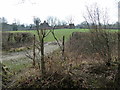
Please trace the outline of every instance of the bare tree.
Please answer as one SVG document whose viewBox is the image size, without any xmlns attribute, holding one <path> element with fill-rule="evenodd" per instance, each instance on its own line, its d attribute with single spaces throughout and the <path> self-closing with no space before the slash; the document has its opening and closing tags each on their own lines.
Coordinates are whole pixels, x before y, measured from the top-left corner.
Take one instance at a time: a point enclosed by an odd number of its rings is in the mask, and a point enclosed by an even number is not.
<svg viewBox="0 0 120 90">
<path fill-rule="evenodd" d="M 51 30 L 46 30 L 42 28 L 43 29 L 40 29 L 40 25 L 41 21 L 39 18 L 35 17 L 34 18 L 34 22 L 37 30 L 38 39 L 39 39 L 38 43 L 36 43 L 36 45 L 34 40 L 33 49 L 33 55 L 31 55 L 28 53 L 27 52 L 27 57 L 28 57 L 33 60 L 33 67 L 35 64 L 35 59 L 40 59 L 38 58 L 41 57 L 40 62 L 40 64 L 38 61 L 38 65 L 40 68 L 42 76 L 44 76 L 46 72 L 45 68 L 45 64 L 44 55 L 45 57 L 44 52 L 44 41 L 45 37 L 46 37 L 51 33 L 57 42 L 60 47 L 60 49 L 63 51 L 62 56 L 64 53 L 64 47 L 63 48 L 60 42 L 55 35 L 54 30 L 57 25 L 57 18 L 53 17 L 49 17 L 47 20 L 52 28 Z M 38 51 L 38 54 L 40 53 L 40 56 L 39 55 L 36 54 L 36 53 L 35 46 Z M 63 37 L 63 45 L 64 45 L 65 37 Z"/>
<path fill-rule="evenodd" d="M 38 42 L 39 45 L 38 50 L 40 50 L 41 56 L 40 67 L 42 76 L 44 76 L 46 72 L 45 71 L 45 66 L 44 55 L 45 57 L 44 52 L 44 38 L 51 32 L 44 29 L 40 29 L 42 30 L 38 29 L 40 28 L 40 22 L 41 22 L 39 18 L 34 18 L 34 22 L 36 26 L 37 32 L 39 39 L 39 44 Z"/>
<path fill-rule="evenodd" d="M 61 20 L 61 24 L 64 26 L 68 25 L 67 24 L 67 22 L 63 20 L 62 22 Z"/>
<path fill-rule="evenodd" d="M 98 53 L 102 56 L 100 57 L 104 57 L 105 60 L 107 60 L 106 65 L 110 66 L 111 56 L 111 52 L 112 52 L 111 48 L 112 48 L 110 41 L 111 43 L 110 38 L 111 37 L 109 32 L 104 30 L 107 28 L 106 27 L 106 26 L 108 23 L 109 19 L 107 13 L 107 11 L 101 11 L 99 7 L 98 8 L 97 4 L 93 4 L 95 5 L 91 5 L 94 7 L 90 7 L 86 6 L 87 13 L 86 14 L 88 15 L 84 16 L 84 17 L 90 30 L 92 36 L 91 41 L 92 43 L 91 44 L 93 48 L 94 52 L 100 52 Z"/>
<path fill-rule="evenodd" d="M 7 23 L 7 19 L 5 17 L 1 17 L 3 18 L 0 18 L 2 24 L 3 23 Z"/>
<path fill-rule="evenodd" d="M 59 20 L 55 17 L 49 16 L 47 20 L 47 22 L 51 25 L 52 29 L 50 30 L 54 38 L 57 42 L 57 43 L 59 46 L 62 52 L 62 56 L 64 60 L 64 51 L 65 47 L 64 49 L 65 36 L 63 36 L 62 45 L 61 44 L 61 43 L 57 38 L 54 31 L 56 27 L 59 23 Z"/>
<path fill-rule="evenodd" d="M 26 49 L 26 56 L 32 60 L 33 60 L 33 64 L 32 62 L 33 68 L 36 64 L 36 60 L 35 62 L 36 56 L 35 48 L 36 44 L 35 46 L 36 41 L 35 43 L 36 39 L 34 34 L 33 41 L 33 50 L 32 54 L 34 55 L 30 55 L 30 54 Z"/>
<path fill-rule="evenodd" d="M 115 88 L 118 88 L 120 85 L 120 63 L 119 63 L 118 63 L 117 74 L 116 72 L 115 79 Z M 118 29 L 119 31 L 120 27 L 120 0 L 118 3 Z M 118 59 L 117 57 L 118 62 L 119 62 L 120 58 L 120 53 L 119 55 L 120 50 L 119 52 L 120 44 L 120 32 L 118 31 Z"/>
<path fill-rule="evenodd" d="M 55 28 L 58 22 L 58 21 L 57 17 L 49 16 L 47 17 L 47 21 L 52 28 Z"/>
<path fill-rule="evenodd" d="M 66 19 L 68 24 L 73 24 L 74 20 L 74 17 L 72 16 L 68 16 Z"/>
<path fill-rule="evenodd" d="M 62 49 L 62 48 L 59 41 L 55 35 L 54 31 L 58 23 L 57 20 L 57 18 L 52 16 L 49 16 L 47 19 L 47 21 L 51 27 L 53 29 L 50 30 L 54 38 L 57 42 L 60 48 Z"/>
</svg>

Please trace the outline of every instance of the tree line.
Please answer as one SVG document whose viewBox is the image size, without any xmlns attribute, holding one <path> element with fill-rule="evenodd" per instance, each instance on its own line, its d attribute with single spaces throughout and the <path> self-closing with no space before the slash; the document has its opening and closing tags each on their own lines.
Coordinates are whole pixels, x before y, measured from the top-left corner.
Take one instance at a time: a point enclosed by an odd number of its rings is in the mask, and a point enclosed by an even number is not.
<svg viewBox="0 0 120 90">
<path fill-rule="evenodd" d="M 44 21 L 44 22 L 40 24 L 40 28 L 43 29 L 44 28 L 48 29 L 52 29 L 52 25 L 51 25 L 53 18 L 55 19 L 56 23 L 56 29 L 66 29 L 64 28 L 68 29 L 72 29 L 76 27 L 75 26 L 73 22 L 72 17 L 68 18 L 67 21 L 61 20 L 61 22 L 58 18 L 51 16 L 50 16 L 45 20 Z M 20 24 L 18 20 L 17 22 L 16 19 L 12 24 L 8 24 L 7 19 L 5 17 L 1 17 L 3 18 L 0 18 L 0 21 L 2 25 L 2 31 L 10 31 L 25 30 L 35 30 L 36 28 L 35 24 L 31 24 L 27 25 L 23 24 Z"/>
<path fill-rule="evenodd" d="M 68 17 L 66 21 L 64 21 L 60 20 L 55 17 L 51 16 L 50 16 L 46 19 L 48 20 L 46 20 L 42 23 L 41 23 L 40 27 L 43 28 L 51 29 L 52 28 L 50 20 L 52 21 L 53 18 L 55 18 L 57 23 L 56 25 L 56 29 L 72 29 L 76 28 L 83 29 L 89 29 L 88 25 L 86 21 L 81 22 L 81 23 L 76 25 L 75 26 L 73 17 Z M 3 18 L 0 18 L 0 21 L 2 25 L 2 31 L 10 31 L 25 30 L 35 30 L 36 29 L 35 24 L 31 24 L 27 25 L 23 24 L 20 24 L 18 20 L 17 22 L 16 19 L 12 24 L 8 24 L 7 19 L 5 17 L 1 17 Z M 107 23 L 105 29 L 118 29 L 119 22 L 116 22 L 112 24 Z M 93 23 L 88 24 L 91 26 L 92 26 Z M 103 26 L 105 25 L 101 23 L 101 26 Z"/>
</svg>

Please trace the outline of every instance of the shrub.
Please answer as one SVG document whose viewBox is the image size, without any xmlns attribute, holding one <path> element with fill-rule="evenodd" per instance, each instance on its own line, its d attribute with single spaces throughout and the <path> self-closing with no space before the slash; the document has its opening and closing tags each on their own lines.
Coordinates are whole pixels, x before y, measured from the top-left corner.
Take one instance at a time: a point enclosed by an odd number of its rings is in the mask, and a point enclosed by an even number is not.
<svg viewBox="0 0 120 90">
<path fill-rule="evenodd" d="M 22 33 L 24 32 L 20 33 L 14 33 L 6 32 L 2 32 L 2 50 L 10 50 L 12 48 L 17 48 L 25 46 L 30 46 L 32 44 L 33 40 L 33 35 L 30 33 Z"/>
<path fill-rule="evenodd" d="M 83 33 L 79 32 L 74 32 L 70 38 L 70 39 L 67 43 L 67 47 L 69 51 L 72 51 L 77 53 L 78 55 L 83 54 L 91 56 L 95 54 L 99 54 L 103 59 L 107 59 L 111 57 L 113 55 L 118 55 L 117 52 L 114 52 L 117 50 L 118 40 L 117 33 L 109 32 L 97 32 L 89 33 L 91 32 L 85 33 L 87 32 Z"/>
</svg>

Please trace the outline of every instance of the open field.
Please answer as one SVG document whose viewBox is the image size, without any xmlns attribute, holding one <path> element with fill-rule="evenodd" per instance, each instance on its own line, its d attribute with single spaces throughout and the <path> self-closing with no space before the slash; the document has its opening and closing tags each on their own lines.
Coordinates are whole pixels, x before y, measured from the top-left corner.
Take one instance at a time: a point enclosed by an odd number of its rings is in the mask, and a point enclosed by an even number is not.
<svg viewBox="0 0 120 90">
<path fill-rule="evenodd" d="M 67 40 L 69 36 L 74 32 L 88 32 L 90 30 L 86 29 L 55 29 L 54 32 L 55 30 L 55 34 L 58 39 L 61 39 L 63 35 L 65 35 Z M 10 32 L 14 33 L 21 32 L 29 32 L 36 35 L 37 37 L 37 31 L 33 30 L 29 30 L 25 31 L 7 31 Z M 46 42 L 53 41 L 55 40 L 52 35 L 51 32 L 45 39 Z M 49 30 L 46 30 L 47 33 Z"/>
<path fill-rule="evenodd" d="M 89 32 L 89 30 L 87 29 L 55 29 L 54 31 L 56 36 L 58 39 L 62 39 L 62 36 L 65 35 L 66 39 L 67 40 L 72 33 L 75 32 Z M 25 31 L 7 31 L 10 32 L 15 32 L 13 33 L 20 32 L 29 32 L 36 35 L 37 37 L 37 31 L 33 30 L 27 30 Z M 52 35 L 51 32 L 45 39 L 46 42 L 52 41 L 56 41 L 55 40 Z M 116 32 L 119 30 L 109 30 L 112 32 Z M 50 30 L 45 31 L 47 32 Z"/>
</svg>

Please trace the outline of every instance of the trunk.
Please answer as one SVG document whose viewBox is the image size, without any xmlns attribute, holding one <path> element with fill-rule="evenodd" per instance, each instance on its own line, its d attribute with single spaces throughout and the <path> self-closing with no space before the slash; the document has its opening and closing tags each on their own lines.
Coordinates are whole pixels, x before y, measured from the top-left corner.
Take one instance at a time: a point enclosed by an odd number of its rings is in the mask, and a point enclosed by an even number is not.
<svg viewBox="0 0 120 90">
<path fill-rule="evenodd" d="M 41 73 L 43 77 L 45 73 L 45 67 L 44 54 L 44 38 L 41 38 Z"/>
</svg>

